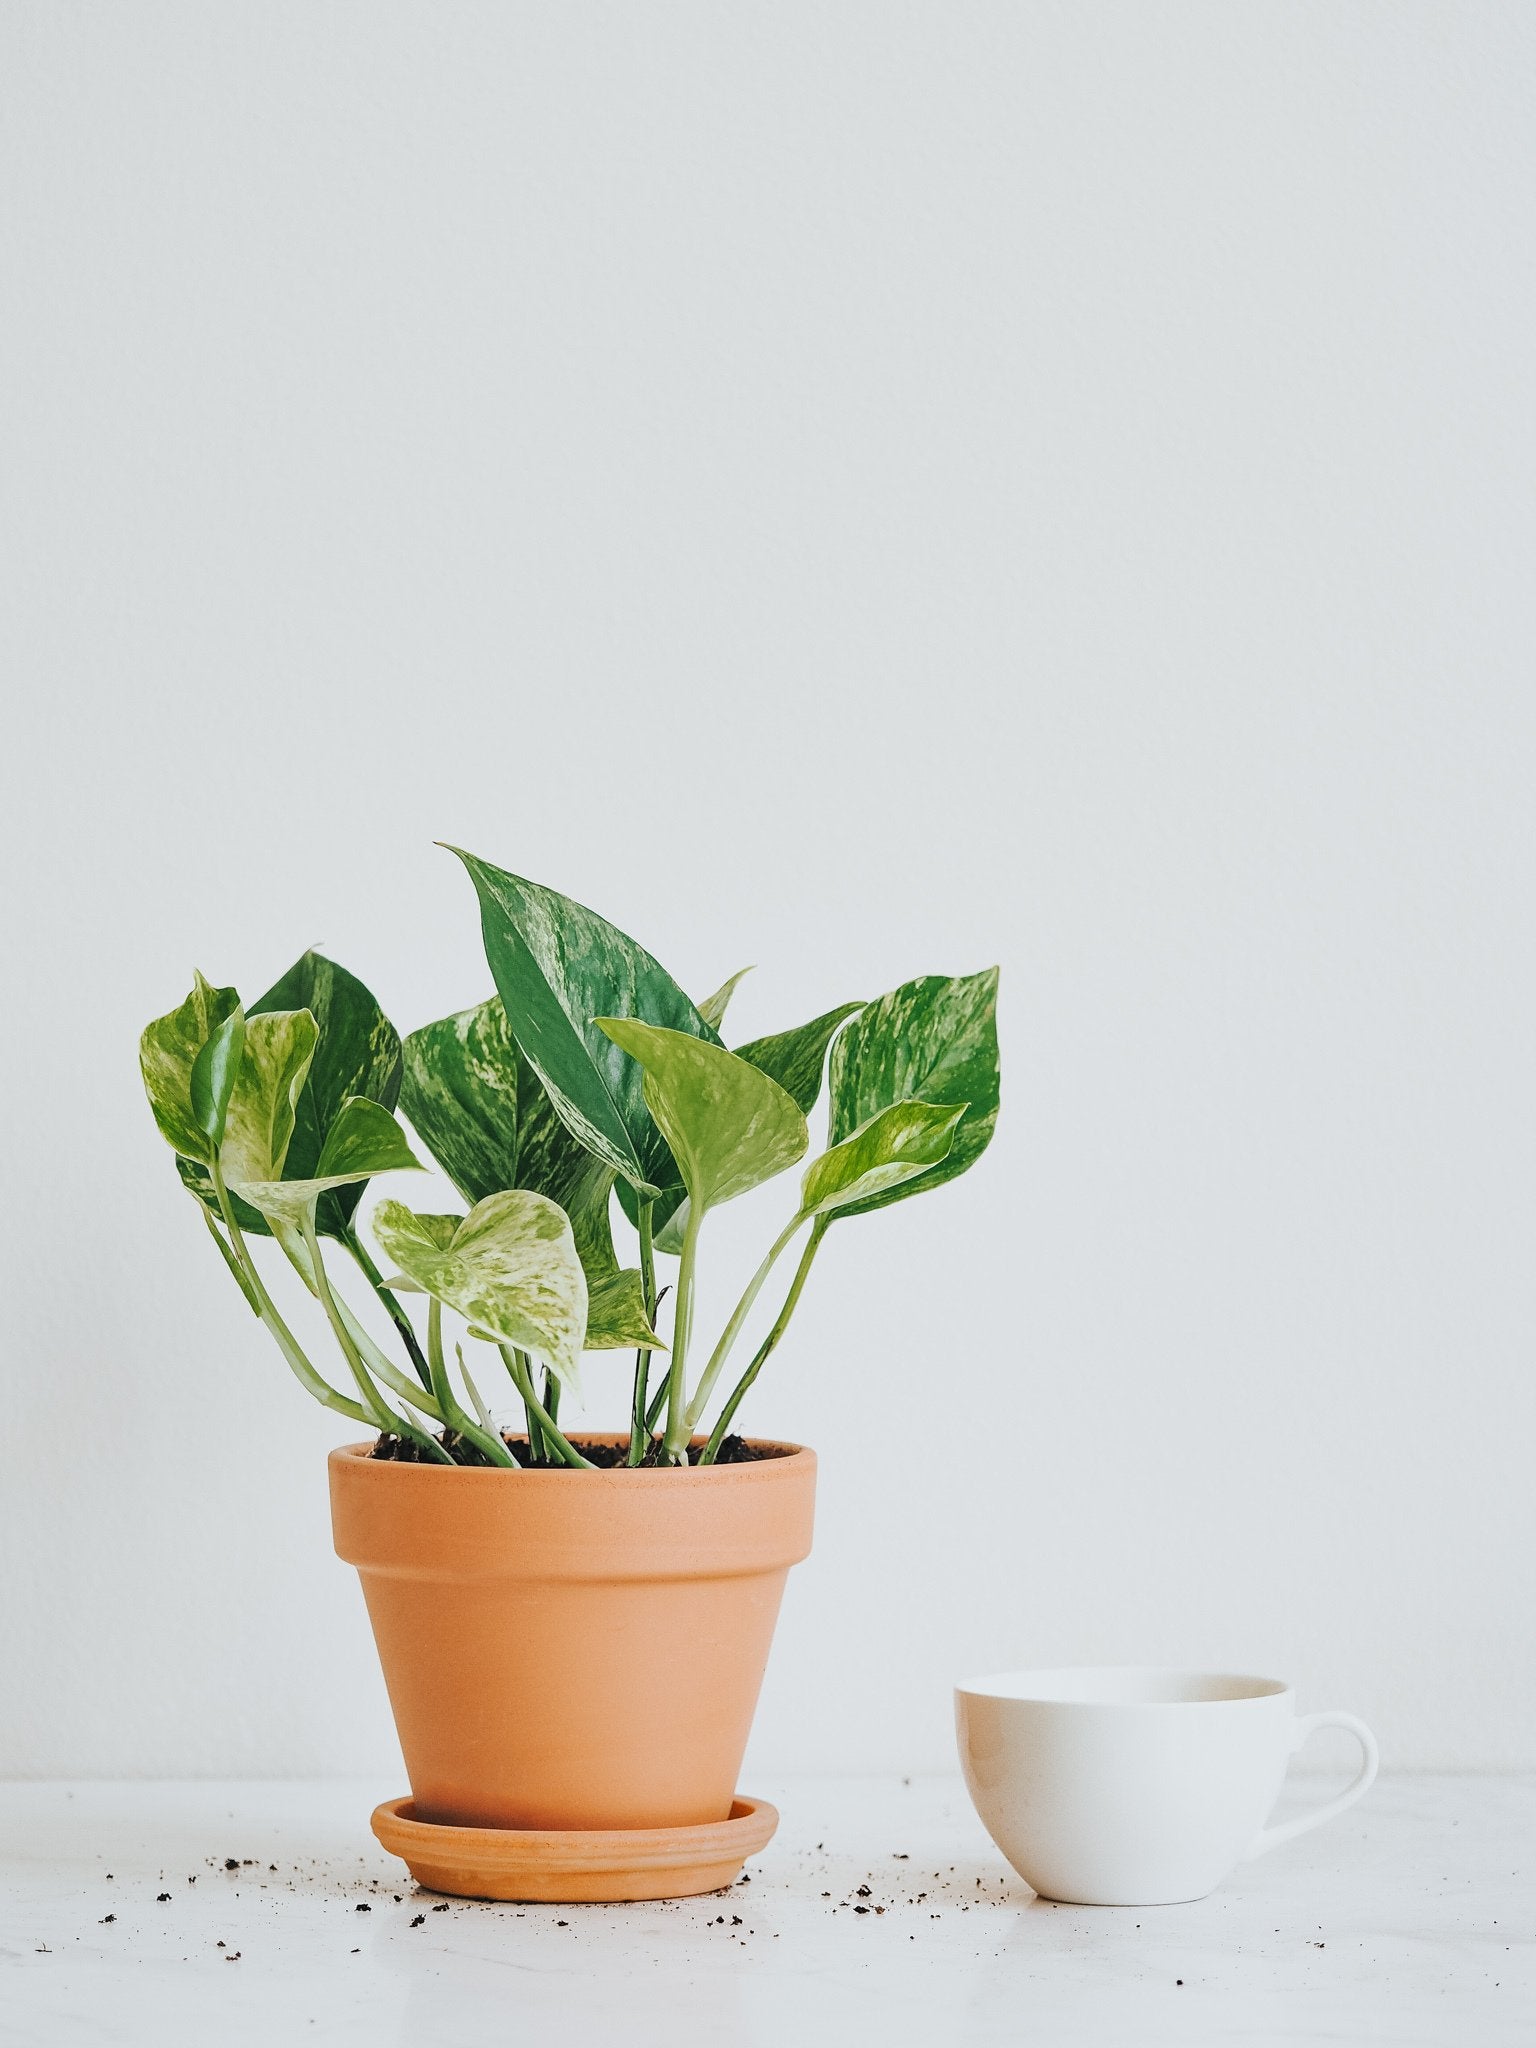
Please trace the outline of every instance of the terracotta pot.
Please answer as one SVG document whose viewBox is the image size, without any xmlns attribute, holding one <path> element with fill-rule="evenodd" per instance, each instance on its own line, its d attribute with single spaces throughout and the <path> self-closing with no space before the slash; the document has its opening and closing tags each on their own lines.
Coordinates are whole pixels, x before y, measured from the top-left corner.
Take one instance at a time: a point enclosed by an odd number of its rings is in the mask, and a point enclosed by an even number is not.
<svg viewBox="0 0 1536 2048">
<path fill-rule="evenodd" d="M 332 1451 L 329 1462 L 335 1550 L 360 1573 L 419 1820 L 468 1827 L 593 1830 L 694 1826 L 727 1820 L 789 1566 L 809 1554 L 816 1457 L 798 1445 L 768 1446 L 781 1454 L 745 1464 L 669 1470 L 521 1471 L 376 1462 L 362 1443 Z"/>
</svg>

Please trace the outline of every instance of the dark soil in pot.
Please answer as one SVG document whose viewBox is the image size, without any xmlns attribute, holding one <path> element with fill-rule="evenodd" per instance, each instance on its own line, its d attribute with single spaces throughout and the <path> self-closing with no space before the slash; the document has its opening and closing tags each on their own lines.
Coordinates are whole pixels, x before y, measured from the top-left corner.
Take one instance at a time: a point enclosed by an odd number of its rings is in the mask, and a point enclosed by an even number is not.
<svg viewBox="0 0 1536 2048">
<path fill-rule="evenodd" d="M 715 1463 L 723 1465 L 750 1463 L 786 1455 L 776 1445 L 751 1443 L 735 1434 L 723 1438 Z M 370 1455 L 373 1459 L 412 1464 L 436 1463 L 421 1447 L 409 1439 L 380 1434 Z M 572 1439 L 575 1448 L 598 1469 L 617 1469 L 627 1465 L 627 1445 L 608 1442 L 590 1442 Z M 492 1460 L 454 1432 L 444 1431 L 439 1438 L 458 1464 L 489 1467 Z M 520 1466 L 532 1467 L 527 1439 L 503 1433 L 503 1440 Z M 653 1442 L 637 1470 L 656 1466 L 659 1442 Z M 580 1471 L 557 1461 L 537 1464 L 533 1469 Z"/>
</svg>

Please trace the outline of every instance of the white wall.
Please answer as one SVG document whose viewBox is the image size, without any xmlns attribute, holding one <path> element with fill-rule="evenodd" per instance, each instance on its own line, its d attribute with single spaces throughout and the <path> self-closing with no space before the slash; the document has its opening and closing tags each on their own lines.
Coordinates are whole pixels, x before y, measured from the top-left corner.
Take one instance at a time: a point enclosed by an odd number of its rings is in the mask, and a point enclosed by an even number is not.
<svg viewBox="0 0 1536 2048">
<path fill-rule="evenodd" d="M 929 970 L 1004 964 L 1006 1109 L 993 1152 L 951 1191 L 840 1232 L 751 1418 L 823 1453 L 819 1547 L 794 1580 L 756 1737 L 756 1767 L 943 1767 L 952 1676 L 1012 1660 L 1187 1660 L 1294 1674 L 1308 1702 L 1366 1713 L 1397 1765 L 1536 1765 L 1530 1616 L 1533 1243 L 1533 383 L 1536 14 L 1511 4 L 289 5 L 12 2 L 0 16 L 7 983 L 0 1772 L 291 1773 L 390 1767 L 396 1754 L 355 1582 L 329 1551 L 323 1453 L 340 1431 L 292 1385 L 213 1258 L 140 1098 L 134 1043 L 199 966 L 253 995 L 307 943 L 330 947 L 410 1026 L 487 992 L 470 889 L 434 838 L 450 838 L 596 903 L 701 992 L 748 960 L 743 1036 Z M 717 1306 L 780 1210 L 773 1193 L 721 1219 L 713 1249 Z M 596 1367 L 603 1416 L 619 1414 L 623 1367 Z"/>
</svg>

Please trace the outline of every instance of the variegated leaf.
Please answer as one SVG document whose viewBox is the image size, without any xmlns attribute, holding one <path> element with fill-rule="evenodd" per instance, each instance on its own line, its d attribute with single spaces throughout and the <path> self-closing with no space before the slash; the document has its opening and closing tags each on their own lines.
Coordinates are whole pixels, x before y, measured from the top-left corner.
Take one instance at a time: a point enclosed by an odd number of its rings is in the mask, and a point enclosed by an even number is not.
<svg viewBox="0 0 1536 2048">
<path fill-rule="evenodd" d="M 834 1041 L 830 1063 L 830 1139 L 839 1145 L 883 1110 L 906 1100 L 965 1108 L 945 1157 L 924 1173 L 847 1206 L 840 1214 L 863 1213 L 951 1180 L 971 1166 L 990 1141 L 999 1105 L 999 1066 L 996 1021 L 997 969 L 965 977 L 926 976 L 913 980 L 865 1007 Z"/>
<path fill-rule="evenodd" d="M 404 1042 L 400 1106 L 449 1178 L 471 1203 L 518 1185 L 520 1061 L 501 998 L 494 996 L 475 1007 L 438 1020 L 408 1034 Z"/>
<path fill-rule="evenodd" d="M 841 1143 L 830 1148 L 813 1163 L 802 1180 L 802 1215 L 826 1217 L 853 1207 L 925 1173 L 946 1159 L 965 1108 L 908 1101 L 883 1109 Z"/>
<path fill-rule="evenodd" d="M 243 1200 L 264 1216 L 275 1230 L 282 1225 L 296 1230 L 313 1221 L 316 1205 L 328 1191 L 362 1183 L 383 1172 L 420 1168 L 397 1121 L 386 1108 L 366 1098 L 356 1097 L 345 1102 L 333 1121 L 313 1175 L 303 1178 L 252 1181 L 242 1178 L 230 1182 Z"/>
<path fill-rule="evenodd" d="M 693 1207 L 699 1214 L 762 1183 L 801 1158 L 809 1142 L 804 1114 L 779 1085 L 738 1056 L 689 1034 L 645 1024 L 634 1018 L 601 1018 L 598 1024 L 643 1070 L 645 1099 L 672 1152 Z"/>
<path fill-rule="evenodd" d="M 296 1106 L 293 1132 L 284 1166 L 285 1177 L 302 1178 L 315 1174 L 319 1156 L 342 1105 L 351 1098 L 367 1098 L 393 1111 L 400 1095 L 401 1049 L 399 1035 L 368 988 L 345 968 L 313 950 L 305 952 L 250 1009 L 250 1017 L 281 1011 L 308 1010 L 316 1022 L 318 1039 L 306 1082 Z M 315 1221 L 321 1234 L 340 1238 L 347 1232 L 363 1189 L 362 1182 L 350 1182 L 322 1196 Z"/>
<path fill-rule="evenodd" d="M 770 1076 L 795 1100 L 802 1112 L 808 1115 L 820 1095 L 827 1047 L 839 1026 L 862 1006 L 855 1002 L 843 1004 L 802 1026 L 759 1039 L 735 1049 L 737 1056 Z M 656 1251 L 673 1255 L 681 1250 L 687 1215 L 686 1192 L 680 1180 L 661 1190 L 653 1204 L 652 1224 Z M 636 1199 L 628 1185 L 619 1183 L 618 1197 L 631 1222 L 638 1222 Z"/>
<path fill-rule="evenodd" d="M 800 1027 L 752 1041 L 736 1049 L 738 1056 L 771 1076 L 795 1101 L 807 1116 L 820 1096 L 828 1046 L 842 1023 L 862 1007 L 858 1001 L 842 1004 Z"/>
<path fill-rule="evenodd" d="M 208 1164 L 214 1150 L 192 1107 L 190 1078 L 199 1053 L 217 1028 L 240 1006 L 234 988 L 213 988 L 198 971 L 191 991 L 178 1008 L 146 1026 L 139 1043 L 142 1080 L 159 1130 L 181 1157 Z"/>
<path fill-rule="evenodd" d="M 246 1017 L 238 1006 L 213 1032 L 196 1056 L 190 1076 L 190 1096 L 193 1115 L 213 1150 L 222 1145 L 228 1108 L 243 1055 Z"/>
<path fill-rule="evenodd" d="M 293 1133 L 297 1103 L 308 1073 L 318 1036 L 314 1018 L 303 1009 L 248 1017 L 242 1057 L 229 1102 L 221 1158 L 225 1179 L 232 1184 L 280 1180 Z"/>
<path fill-rule="evenodd" d="M 665 1141 L 646 1105 L 639 1071 L 596 1025 L 600 1016 L 635 1017 L 715 1043 L 717 1035 L 670 976 L 637 942 L 582 905 L 453 848 L 463 860 L 479 895 L 487 958 L 520 1050 L 536 1072 L 563 1121 L 583 1145 L 644 1193 L 663 1187 L 674 1177 Z"/>
<path fill-rule="evenodd" d="M 500 996 L 412 1033 L 406 1040 L 402 1108 L 454 1183 L 472 1203 L 512 1188 L 528 1188 L 554 1201 L 568 1213 L 588 1285 L 587 1349 L 662 1348 L 645 1317 L 640 1273 L 621 1269 L 614 1250 L 609 1212 L 614 1169 L 581 1146 L 557 1114 L 530 1064 L 519 1055 Z"/>
<path fill-rule="evenodd" d="M 437 1241 L 440 1233 L 397 1201 L 381 1201 L 370 1220 L 380 1245 L 401 1274 L 495 1340 L 539 1355 L 565 1385 L 576 1388 L 587 1315 L 587 1287 L 567 1216 L 554 1203 L 528 1190 L 511 1190 L 478 1202 L 456 1229 L 446 1248 Z"/>
</svg>

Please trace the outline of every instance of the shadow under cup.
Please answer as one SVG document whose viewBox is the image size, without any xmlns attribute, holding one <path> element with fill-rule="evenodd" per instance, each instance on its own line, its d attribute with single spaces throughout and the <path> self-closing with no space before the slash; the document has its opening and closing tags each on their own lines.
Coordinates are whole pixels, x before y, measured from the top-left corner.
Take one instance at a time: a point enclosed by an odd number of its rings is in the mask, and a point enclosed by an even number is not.
<svg viewBox="0 0 1536 2048">
<path fill-rule="evenodd" d="M 955 1688 L 957 1739 L 966 1782 L 977 1812 L 1002 1853 L 1031 1887 L 1046 1897 L 1075 1903 L 1137 1906 L 1186 1901 L 1207 1896 L 1240 1861 L 1335 1815 L 1364 1793 L 1376 1772 L 1376 1746 L 1368 1730 L 1351 1716 L 1333 1712 L 1297 1719 L 1293 1688 L 1281 1681 L 1259 1677 L 1146 1668 L 1102 1667 L 1001 1673 L 970 1680 Z M 1365 1763 L 1343 1796 L 1280 1827 L 1265 1828 L 1294 1749 L 1322 1724 L 1347 1726 L 1361 1743 Z"/>
</svg>

